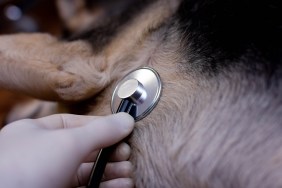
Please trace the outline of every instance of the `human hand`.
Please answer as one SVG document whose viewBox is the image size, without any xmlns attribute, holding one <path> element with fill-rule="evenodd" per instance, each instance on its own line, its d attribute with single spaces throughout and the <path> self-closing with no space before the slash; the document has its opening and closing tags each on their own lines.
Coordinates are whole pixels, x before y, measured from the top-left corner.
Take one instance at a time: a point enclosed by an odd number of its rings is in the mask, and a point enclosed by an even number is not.
<svg viewBox="0 0 282 188">
<path fill-rule="evenodd" d="M 87 163 L 94 159 L 97 154 L 99 149 L 112 145 L 120 141 L 132 132 L 134 121 L 129 114 L 122 113 L 103 117 L 68 115 L 54 115 L 43 118 L 32 120 L 21 120 L 8 125 L 0 131 L 0 177 L 1 187 L 42 188 L 49 188 L 78 187 L 78 180 L 81 184 L 85 185 L 89 176 L 93 163 Z M 130 154 L 130 150 L 129 146 L 123 143 L 117 149 L 112 156 L 112 160 L 117 162 L 106 165 L 104 182 L 99 186 L 105 188 L 133 187 L 133 183 L 130 177 L 132 169 L 131 163 L 126 161 Z"/>
</svg>

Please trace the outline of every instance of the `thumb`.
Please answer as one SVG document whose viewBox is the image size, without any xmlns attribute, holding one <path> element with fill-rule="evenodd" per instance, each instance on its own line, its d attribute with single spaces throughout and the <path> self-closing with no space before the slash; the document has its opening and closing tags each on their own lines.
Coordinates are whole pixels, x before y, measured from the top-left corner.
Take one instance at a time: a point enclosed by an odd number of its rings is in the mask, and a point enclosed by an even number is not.
<svg viewBox="0 0 282 188">
<path fill-rule="evenodd" d="M 116 114 L 98 118 L 88 123 L 87 125 L 71 129 L 68 129 L 76 141 L 77 146 L 82 152 L 80 153 L 88 154 L 92 151 L 112 145 L 119 142 L 124 138 L 128 136 L 132 132 L 134 125 L 134 120 L 129 114 L 125 113 Z"/>
</svg>

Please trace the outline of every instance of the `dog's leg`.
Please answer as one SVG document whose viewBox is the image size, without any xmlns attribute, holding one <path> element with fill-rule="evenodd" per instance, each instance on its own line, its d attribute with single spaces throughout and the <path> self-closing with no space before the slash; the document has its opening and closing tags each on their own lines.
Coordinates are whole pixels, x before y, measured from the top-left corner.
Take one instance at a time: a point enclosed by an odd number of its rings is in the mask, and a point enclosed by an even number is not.
<svg viewBox="0 0 282 188">
<path fill-rule="evenodd" d="M 95 57 L 95 63 L 93 63 L 94 59 L 91 48 L 87 43 L 82 41 L 66 42 L 62 42 L 51 36 L 46 34 L 19 34 L 15 35 L 8 35 L 0 36 L 0 88 L 7 89 L 14 91 L 21 92 L 39 98 L 51 100 L 67 100 L 74 101 L 83 99 L 91 96 L 105 87 L 110 78 L 103 74 L 104 58 Z"/>
<path fill-rule="evenodd" d="M 109 83 L 135 68 L 146 65 L 151 62 L 147 59 L 136 57 L 136 51 L 145 44 L 139 42 L 151 36 L 151 32 L 160 27 L 164 21 L 176 11 L 179 1 L 153 1 L 145 6 L 134 20 L 124 24 L 117 32 L 114 36 L 94 36 L 100 39 L 95 42 L 90 39 L 88 44 L 87 40 L 76 40 L 71 42 L 61 41 L 47 34 L 28 34 L 8 35 L 0 36 L 0 88 L 23 92 L 32 96 L 39 98 L 51 100 L 78 101 L 92 96 L 104 89 Z M 91 50 L 93 46 L 97 47 L 101 49 L 95 53 Z M 110 39 L 107 44 L 99 43 L 102 39 Z M 110 25 L 105 29 L 111 29 Z M 94 37 L 92 32 L 91 38 Z M 139 59 L 137 63 L 135 59 Z"/>
</svg>

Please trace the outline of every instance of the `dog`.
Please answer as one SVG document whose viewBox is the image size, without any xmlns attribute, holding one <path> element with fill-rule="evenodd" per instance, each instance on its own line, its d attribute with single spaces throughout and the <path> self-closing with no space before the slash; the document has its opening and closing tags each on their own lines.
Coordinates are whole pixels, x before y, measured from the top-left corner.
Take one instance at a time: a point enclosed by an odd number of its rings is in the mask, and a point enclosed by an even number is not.
<svg viewBox="0 0 282 188">
<path fill-rule="evenodd" d="M 171 187 L 180 188 L 184 187 L 203 188 L 253 188 L 264 187 L 273 188 L 282 186 L 282 139 L 281 135 L 282 109 L 282 22 L 281 18 L 282 8 L 278 1 L 204 0 L 136 0 L 132 1 L 117 1 L 123 4 L 118 12 L 113 15 L 107 13 L 99 14 L 99 19 L 83 22 L 83 32 L 76 24 L 70 24 L 71 32 L 78 32 L 68 39 L 58 39 L 47 34 L 21 34 L 0 36 L 0 87 L 27 94 L 37 98 L 59 102 L 70 113 L 79 114 L 102 115 L 110 114 L 110 101 L 112 92 L 118 81 L 129 72 L 137 68 L 147 66 L 154 68 L 160 74 L 163 84 L 162 96 L 156 108 L 144 119 L 136 123 L 135 129 L 128 141 L 132 148 L 131 160 L 134 166 L 135 187 Z M 90 1 L 83 1 L 88 9 L 92 6 Z M 67 14 L 61 14 L 67 18 L 73 18 Z"/>
</svg>

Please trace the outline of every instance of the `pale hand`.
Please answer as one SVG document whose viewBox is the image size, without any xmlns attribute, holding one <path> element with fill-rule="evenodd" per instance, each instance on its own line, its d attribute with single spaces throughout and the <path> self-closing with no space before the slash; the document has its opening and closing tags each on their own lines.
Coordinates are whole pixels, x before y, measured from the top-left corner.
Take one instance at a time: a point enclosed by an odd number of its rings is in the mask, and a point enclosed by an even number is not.
<svg viewBox="0 0 282 188">
<path fill-rule="evenodd" d="M 102 117 L 67 115 L 54 115 L 39 119 L 33 120 L 21 120 L 8 125 L 0 131 L 0 177 L 1 187 L 7 187 L 12 188 L 16 187 L 27 188 L 53 188 L 76 187 L 86 185 L 93 162 L 99 149 L 112 145 L 120 141 L 132 132 L 134 124 L 134 120 L 127 114 L 123 113 Z M 114 162 L 107 165 L 103 181 L 100 187 L 107 188 L 129 188 L 134 186 L 131 178 L 132 166 L 130 162 L 126 161 L 129 157 L 130 153 L 130 149 L 128 145 L 123 142 L 117 149 L 111 158 Z"/>
</svg>

